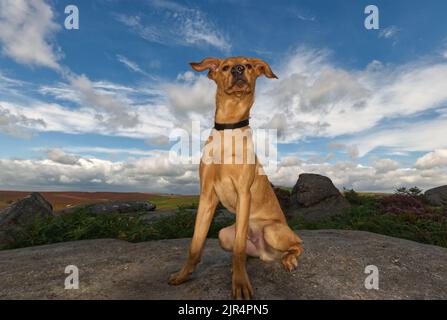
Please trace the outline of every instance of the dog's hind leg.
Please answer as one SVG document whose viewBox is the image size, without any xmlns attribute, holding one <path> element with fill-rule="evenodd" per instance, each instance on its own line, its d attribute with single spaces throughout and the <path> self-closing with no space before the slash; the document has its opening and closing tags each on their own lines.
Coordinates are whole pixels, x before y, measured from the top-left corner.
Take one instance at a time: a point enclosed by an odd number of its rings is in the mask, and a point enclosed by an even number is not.
<svg viewBox="0 0 447 320">
<path fill-rule="evenodd" d="M 270 247 L 283 253 L 281 261 L 283 266 L 286 270 L 291 271 L 297 267 L 298 263 L 297 259 L 304 250 L 302 247 L 302 241 L 295 232 L 292 231 L 287 224 L 278 222 L 277 222 L 264 226 L 264 239 Z"/>
<path fill-rule="evenodd" d="M 224 250 L 232 252 L 234 247 L 234 242 L 236 234 L 235 224 L 224 228 L 219 231 L 219 241 L 220 245 Z M 259 250 L 256 245 L 256 239 L 253 234 L 249 229 L 249 235 L 247 241 L 246 248 L 246 252 L 248 256 L 253 257 L 259 257 L 260 255 Z"/>
</svg>

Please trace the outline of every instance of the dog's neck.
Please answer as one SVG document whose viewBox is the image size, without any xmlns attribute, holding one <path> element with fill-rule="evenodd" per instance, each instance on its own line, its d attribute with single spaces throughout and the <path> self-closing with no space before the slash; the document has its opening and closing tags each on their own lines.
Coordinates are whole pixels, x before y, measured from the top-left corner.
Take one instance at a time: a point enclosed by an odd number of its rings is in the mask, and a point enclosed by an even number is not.
<svg viewBox="0 0 447 320">
<path fill-rule="evenodd" d="M 254 102 L 254 95 L 253 93 L 241 95 L 240 96 L 234 95 L 230 95 L 218 91 L 216 95 L 216 103 L 215 122 L 224 124 L 229 123 L 236 123 L 249 118 L 250 114 L 250 110 Z"/>
</svg>

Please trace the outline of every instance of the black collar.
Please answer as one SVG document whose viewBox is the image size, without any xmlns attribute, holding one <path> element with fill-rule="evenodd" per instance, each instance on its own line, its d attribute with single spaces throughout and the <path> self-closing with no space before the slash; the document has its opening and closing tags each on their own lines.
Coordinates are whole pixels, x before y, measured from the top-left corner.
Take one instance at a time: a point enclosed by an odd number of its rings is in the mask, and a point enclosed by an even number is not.
<svg viewBox="0 0 447 320">
<path fill-rule="evenodd" d="M 215 123 L 214 129 L 220 131 L 228 129 L 236 129 L 244 127 L 249 125 L 249 119 L 246 119 L 236 123 Z"/>
</svg>

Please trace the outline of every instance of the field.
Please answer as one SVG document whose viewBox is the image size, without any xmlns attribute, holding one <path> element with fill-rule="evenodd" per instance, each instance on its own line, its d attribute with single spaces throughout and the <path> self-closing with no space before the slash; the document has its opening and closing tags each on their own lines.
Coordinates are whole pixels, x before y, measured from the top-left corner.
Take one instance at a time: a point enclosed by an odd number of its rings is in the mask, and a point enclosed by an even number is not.
<svg viewBox="0 0 447 320">
<path fill-rule="evenodd" d="M 190 205 L 198 202 L 198 196 L 194 195 L 174 195 L 164 194 L 142 193 L 97 192 L 96 192 L 41 192 L 44 198 L 52 204 L 54 210 L 57 211 L 82 204 L 86 204 L 117 200 L 127 201 L 136 200 L 148 200 L 157 205 L 157 210 L 167 210 L 176 209 L 180 206 L 185 205 Z M 8 206 L 15 201 L 21 199 L 31 193 L 24 191 L 0 191 L 0 210 Z"/>
<path fill-rule="evenodd" d="M 146 223 L 142 215 L 104 214 L 89 213 L 88 208 L 80 208 L 71 214 L 54 216 L 33 221 L 20 230 L 12 232 L 12 241 L 0 246 L 0 250 L 60 242 L 102 238 L 115 238 L 135 242 L 154 240 L 191 237 L 194 229 L 195 211 L 198 201 L 198 196 L 139 193 L 105 193 L 51 192 L 42 194 L 58 209 L 79 204 L 110 200 L 149 200 L 155 203 L 159 210 L 177 211 L 176 215 L 168 215 Z M 288 221 L 289 225 L 296 230 L 340 229 L 347 230 L 362 230 L 439 246 L 447 247 L 447 207 L 433 207 L 426 203 L 419 194 L 403 193 L 390 194 L 358 193 L 352 190 L 347 190 L 343 193 L 352 206 L 341 214 L 308 221 L 302 215 Z M 215 220 L 211 226 L 208 236 L 215 238 L 221 228 L 233 223 L 233 219 L 226 218 L 222 220 Z M 17 192 L 0 192 L 0 199 L 4 205 L 28 194 Z M 221 210 L 220 205 L 217 210 Z"/>
</svg>

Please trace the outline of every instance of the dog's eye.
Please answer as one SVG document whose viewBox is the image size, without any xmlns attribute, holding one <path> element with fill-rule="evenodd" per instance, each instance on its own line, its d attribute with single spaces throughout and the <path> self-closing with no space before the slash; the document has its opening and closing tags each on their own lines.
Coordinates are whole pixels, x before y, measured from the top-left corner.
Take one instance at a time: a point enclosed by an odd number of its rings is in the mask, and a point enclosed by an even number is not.
<svg viewBox="0 0 447 320">
<path fill-rule="evenodd" d="M 251 64 L 247 64 L 245 65 L 247 69 L 251 69 L 252 67 L 252 65 Z"/>
<path fill-rule="evenodd" d="M 224 71 L 228 71 L 229 70 L 229 66 L 227 65 L 223 67 L 222 70 Z"/>
</svg>

